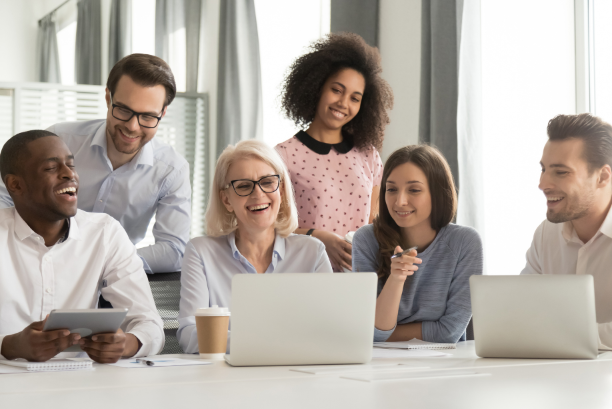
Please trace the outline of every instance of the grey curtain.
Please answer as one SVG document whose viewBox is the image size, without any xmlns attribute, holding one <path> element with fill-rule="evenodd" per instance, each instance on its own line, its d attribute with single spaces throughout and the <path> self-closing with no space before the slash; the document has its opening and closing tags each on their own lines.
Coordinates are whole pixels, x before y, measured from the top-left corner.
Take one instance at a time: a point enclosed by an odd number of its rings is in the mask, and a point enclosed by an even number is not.
<svg viewBox="0 0 612 409">
<path fill-rule="evenodd" d="M 109 72 L 120 59 L 131 54 L 132 36 L 132 4 L 131 0 L 112 0 L 111 9 L 109 35 L 109 53 L 108 66 Z"/>
<path fill-rule="evenodd" d="M 360 35 L 370 46 L 378 47 L 378 38 L 379 0 L 331 0 L 331 32 L 352 32 Z"/>
<path fill-rule="evenodd" d="M 201 0 L 156 0 L 155 46 L 156 55 L 172 65 L 170 35 L 181 28 L 185 28 L 186 59 L 185 63 L 186 71 L 186 81 L 185 88 L 187 92 L 197 92 L 199 52 L 201 9 Z"/>
<path fill-rule="evenodd" d="M 219 43 L 217 135 L 217 157 L 228 144 L 234 144 L 241 140 L 253 138 L 260 138 L 262 134 L 262 107 L 261 74 L 257 25 L 254 4 L 254 0 L 225 0 L 221 1 Z"/>
<path fill-rule="evenodd" d="M 459 182 L 459 175 L 457 149 L 457 114 L 458 92 L 458 45 L 460 41 L 460 32 L 463 0 L 422 0 L 422 33 L 420 110 L 419 127 L 419 140 L 424 143 L 428 143 L 437 147 L 443 154 L 447 160 L 453 173 L 457 186 Z"/>
<path fill-rule="evenodd" d="M 79 0 L 77 4 L 77 27 L 75 57 L 75 76 L 77 84 L 85 84 L 98 85 L 102 84 L 101 64 L 101 0 Z"/>
<path fill-rule="evenodd" d="M 201 6 L 201 0 L 185 0 L 186 17 L 185 15 L 186 32 L 186 92 L 197 92 L 199 65 L 200 38 Z"/>
<path fill-rule="evenodd" d="M 38 81 L 43 82 L 61 83 L 61 74 L 60 69 L 55 20 L 55 14 L 51 13 L 42 18 L 39 22 L 37 41 L 37 71 Z"/>
</svg>

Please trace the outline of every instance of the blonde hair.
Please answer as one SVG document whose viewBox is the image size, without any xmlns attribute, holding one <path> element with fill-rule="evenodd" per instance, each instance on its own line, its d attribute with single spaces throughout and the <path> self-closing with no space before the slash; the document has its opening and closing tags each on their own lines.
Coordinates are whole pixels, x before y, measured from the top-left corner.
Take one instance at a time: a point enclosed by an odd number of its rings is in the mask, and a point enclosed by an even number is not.
<svg viewBox="0 0 612 409">
<path fill-rule="evenodd" d="M 256 140 L 243 140 L 234 145 L 227 146 L 221 154 L 217 161 L 214 177 L 210 190 L 208 207 L 205 216 L 207 236 L 216 237 L 228 234 L 237 229 L 237 220 L 235 214 L 228 211 L 221 200 L 220 192 L 225 189 L 227 176 L 229 169 L 234 162 L 246 158 L 260 160 L 272 167 L 280 177 L 280 186 L 281 202 L 275 225 L 276 233 L 284 237 L 294 232 L 298 225 L 298 219 L 293 188 L 286 165 L 276 151 L 263 142 Z"/>
</svg>

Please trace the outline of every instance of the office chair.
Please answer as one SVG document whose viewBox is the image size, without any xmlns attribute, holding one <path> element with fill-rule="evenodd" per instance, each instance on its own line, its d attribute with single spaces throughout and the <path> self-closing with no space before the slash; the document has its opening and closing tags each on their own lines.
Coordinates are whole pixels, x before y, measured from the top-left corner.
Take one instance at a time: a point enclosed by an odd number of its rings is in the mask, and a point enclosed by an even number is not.
<svg viewBox="0 0 612 409">
<path fill-rule="evenodd" d="M 164 328 L 165 340 L 165 345 L 160 354 L 182 354 L 183 352 L 178 342 L 177 336 L 180 293 L 180 284 L 181 272 L 174 272 L 172 273 L 167 273 L 147 274 L 155 304 L 162 319 Z M 99 308 L 113 308 L 111 303 L 106 300 L 100 294 L 99 299 Z"/>
<path fill-rule="evenodd" d="M 161 354 L 182 354 L 183 352 L 178 342 L 177 336 L 179 307 L 181 283 L 180 284 L 181 272 L 174 272 L 172 273 L 160 273 L 147 275 L 156 306 L 164 324 L 165 344 Z"/>
</svg>

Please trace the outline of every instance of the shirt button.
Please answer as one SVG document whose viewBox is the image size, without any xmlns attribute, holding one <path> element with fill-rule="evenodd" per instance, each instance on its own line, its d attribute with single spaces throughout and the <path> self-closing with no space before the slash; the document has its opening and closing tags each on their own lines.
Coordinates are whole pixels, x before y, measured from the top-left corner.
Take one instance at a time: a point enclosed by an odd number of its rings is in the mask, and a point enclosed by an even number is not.
<svg viewBox="0 0 612 409">
<path fill-rule="evenodd" d="M 52 290 L 51 292 L 51 288 L 46 288 L 46 290 L 45 290 L 47 294 L 51 294 Z"/>
<path fill-rule="evenodd" d="M 104 202 L 102 201 L 104 200 L 99 200 L 100 203 Z"/>
</svg>

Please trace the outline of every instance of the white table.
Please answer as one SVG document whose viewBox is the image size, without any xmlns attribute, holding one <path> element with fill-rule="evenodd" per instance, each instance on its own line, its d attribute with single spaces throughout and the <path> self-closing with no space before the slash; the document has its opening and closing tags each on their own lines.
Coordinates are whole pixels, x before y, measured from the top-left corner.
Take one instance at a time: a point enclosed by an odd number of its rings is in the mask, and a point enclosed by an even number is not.
<svg viewBox="0 0 612 409">
<path fill-rule="evenodd" d="M 399 359 L 375 359 L 370 364 L 401 363 L 409 367 L 427 367 L 441 371 L 464 369 L 490 374 L 490 376 L 413 380 L 402 380 L 368 383 L 344 379 L 337 375 L 314 375 L 291 371 L 289 367 L 247 367 L 235 368 L 221 362 L 206 366 L 129 369 L 96 364 L 93 371 L 0 375 L 0 408 L 100 408 L 117 406 L 135 408 L 169 408 L 192 407 L 221 408 L 484 408 L 612 408 L 612 353 L 607 353 L 592 361 L 576 360 L 518 360 L 477 358 L 472 341 L 458 344 L 457 350 L 447 350 L 454 355 L 450 357 Z"/>
</svg>

